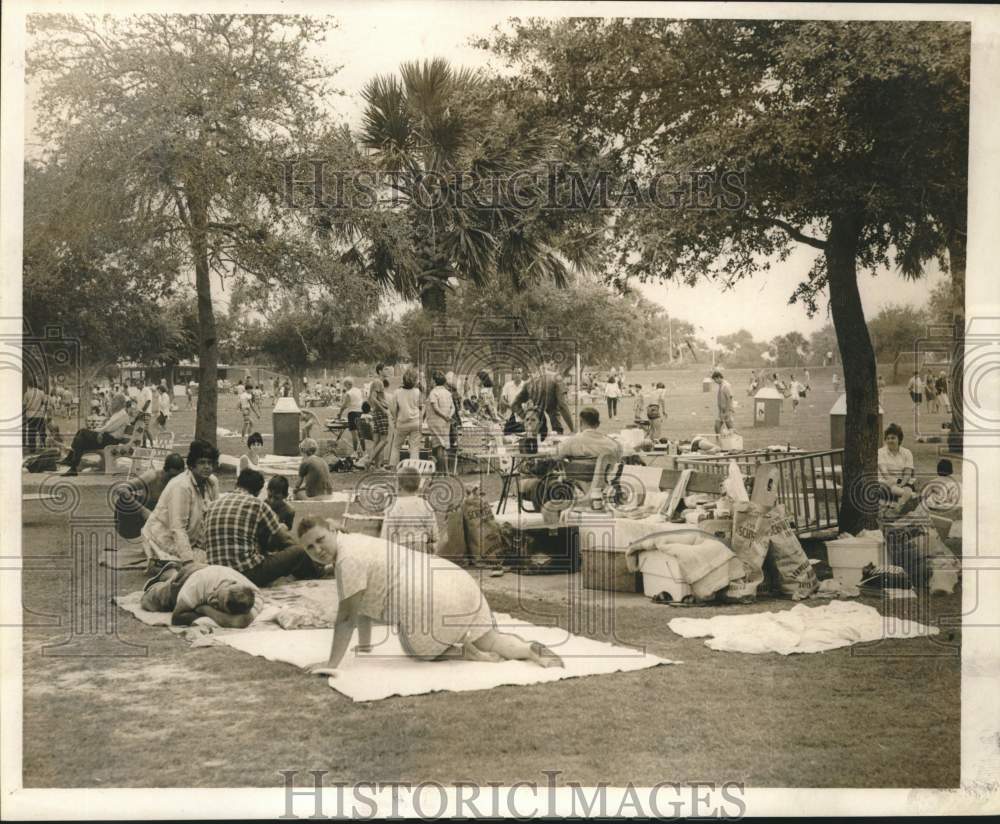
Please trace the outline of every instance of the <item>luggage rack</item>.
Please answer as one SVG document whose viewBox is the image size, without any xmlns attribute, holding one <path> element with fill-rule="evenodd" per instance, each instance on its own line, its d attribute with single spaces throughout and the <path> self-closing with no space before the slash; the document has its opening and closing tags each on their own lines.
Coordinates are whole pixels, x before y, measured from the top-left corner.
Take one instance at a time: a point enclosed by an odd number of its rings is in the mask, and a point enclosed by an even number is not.
<svg viewBox="0 0 1000 824">
<path fill-rule="evenodd" d="M 676 457 L 677 469 L 695 469 L 706 474 L 727 475 L 730 461 L 735 461 L 745 479 L 752 479 L 757 466 L 765 463 L 778 469 L 778 502 L 782 504 L 796 534 L 800 536 L 837 529 L 843 474 L 843 449 L 793 453 L 767 449 L 736 452 L 725 454 L 685 455 Z"/>
</svg>

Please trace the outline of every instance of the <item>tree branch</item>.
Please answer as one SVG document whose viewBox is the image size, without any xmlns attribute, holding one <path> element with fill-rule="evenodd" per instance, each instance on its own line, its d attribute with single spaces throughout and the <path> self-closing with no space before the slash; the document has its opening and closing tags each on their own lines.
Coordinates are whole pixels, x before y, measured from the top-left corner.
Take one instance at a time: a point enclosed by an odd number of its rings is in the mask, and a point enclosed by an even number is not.
<svg viewBox="0 0 1000 824">
<path fill-rule="evenodd" d="M 827 247 L 827 241 L 807 235 L 792 225 L 780 219 L 771 217 L 754 218 L 755 222 L 768 226 L 772 226 L 783 229 L 792 239 L 824 251 Z"/>
</svg>

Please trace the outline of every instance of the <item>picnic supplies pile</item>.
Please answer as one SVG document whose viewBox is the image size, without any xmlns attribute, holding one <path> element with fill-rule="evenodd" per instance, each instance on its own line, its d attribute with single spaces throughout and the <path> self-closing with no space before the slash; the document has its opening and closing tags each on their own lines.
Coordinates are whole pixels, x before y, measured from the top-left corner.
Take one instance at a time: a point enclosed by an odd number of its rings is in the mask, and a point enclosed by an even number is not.
<svg viewBox="0 0 1000 824">
<path fill-rule="evenodd" d="M 743 568 L 733 551 L 722 542 L 699 530 L 684 531 L 655 534 L 639 540 L 629 546 L 626 553 L 626 560 L 629 570 L 642 572 L 644 576 L 644 587 L 646 575 L 663 568 L 662 556 L 668 556 L 676 560 L 682 580 L 689 585 L 691 593 L 696 600 L 703 601 L 709 600 L 719 591 L 726 588 L 732 580 L 742 575 Z M 645 589 L 647 595 L 656 595 L 647 585 Z"/>
</svg>

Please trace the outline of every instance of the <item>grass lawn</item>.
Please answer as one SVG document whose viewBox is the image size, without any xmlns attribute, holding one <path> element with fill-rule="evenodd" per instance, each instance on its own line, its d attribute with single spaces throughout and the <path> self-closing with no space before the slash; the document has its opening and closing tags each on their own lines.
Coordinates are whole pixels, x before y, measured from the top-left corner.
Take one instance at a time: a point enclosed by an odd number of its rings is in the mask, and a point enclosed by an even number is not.
<svg viewBox="0 0 1000 824">
<path fill-rule="evenodd" d="M 746 655 L 710 651 L 700 639 L 681 639 L 666 627 L 670 618 L 789 608 L 788 601 L 764 600 L 753 606 L 678 611 L 633 595 L 620 598 L 615 615 L 615 637 L 684 664 L 527 687 L 504 687 L 482 692 L 433 694 L 358 705 L 292 666 L 258 659 L 224 647 L 194 648 L 162 629 L 147 627 L 118 612 L 120 638 L 147 649 L 137 657 L 60 658 L 42 652 L 67 636 L 67 628 L 36 626 L 44 615 L 59 615 L 66 626 L 69 577 L 55 563 L 30 559 L 69 553 L 70 518 L 37 508 L 25 511 L 24 636 L 24 784 L 29 787 L 283 786 L 282 770 L 327 770 L 326 780 L 544 782 L 543 770 L 561 770 L 560 782 L 651 785 L 661 781 L 742 781 L 753 786 L 876 787 L 955 787 L 959 784 L 960 632 L 947 630 L 946 644 L 916 640 L 802 656 Z M 737 418 L 748 446 L 787 442 L 815 449 L 829 447 L 828 411 L 834 400 L 828 371 L 813 369 L 812 393 L 794 417 L 787 409 L 780 429 L 753 430 L 741 372 L 730 378 L 742 403 Z M 507 577 L 483 581 L 493 609 L 537 622 L 541 610 L 565 622 L 565 604 L 551 594 L 551 580 Z M 674 383 L 666 436 L 712 431 L 711 393 L 701 394 L 699 373 L 673 373 L 661 378 Z M 901 422 L 920 471 L 933 471 L 938 446 L 913 444 L 912 406 L 900 386 L 887 390 L 885 422 Z M 81 496 L 76 515 L 106 514 L 106 480 L 84 474 L 78 481 Z M 932 615 L 959 615 L 960 594 L 932 600 Z M 172 423 L 181 444 L 192 436 L 192 413 L 182 408 Z M 225 398 L 219 425 L 238 429 L 234 399 Z M 140 572 L 118 574 L 118 592 L 141 588 Z M 221 449 L 238 456 L 238 439 L 220 439 Z M 339 487 L 351 486 L 356 476 L 334 476 Z M 658 376 L 638 373 L 632 379 L 646 384 Z M 25 489 L 35 488 L 41 476 L 26 476 Z"/>
</svg>

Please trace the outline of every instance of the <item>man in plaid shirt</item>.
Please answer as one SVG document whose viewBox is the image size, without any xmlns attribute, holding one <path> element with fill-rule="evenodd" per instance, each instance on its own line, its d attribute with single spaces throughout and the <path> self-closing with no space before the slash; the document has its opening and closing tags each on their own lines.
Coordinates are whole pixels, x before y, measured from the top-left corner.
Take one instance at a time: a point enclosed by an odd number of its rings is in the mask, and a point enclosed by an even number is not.
<svg viewBox="0 0 1000 824">
<path fill-rule="evenodd" d="M 273 536 L 284 537 L 287 532 L 266 502 L 257 497 L 264 485 L 263 475 L 254 469 L 245 469 L 238 475 L 236 491 L 221 496 L 206 509 L 203 524 L 204 528 L 203 539 L 209 564 L 227 566 L 240 572 L 258 587 L 264 587 L 280 577 L 293 574 L 298 579 L 320 578 L 331 571 L 329 567 L 315 563 L 302 547 L 289 541 L 279 543 L 291 544 L 278 551 L 265 554 L 260 549 L 266 549 Z"/>
</svg>

